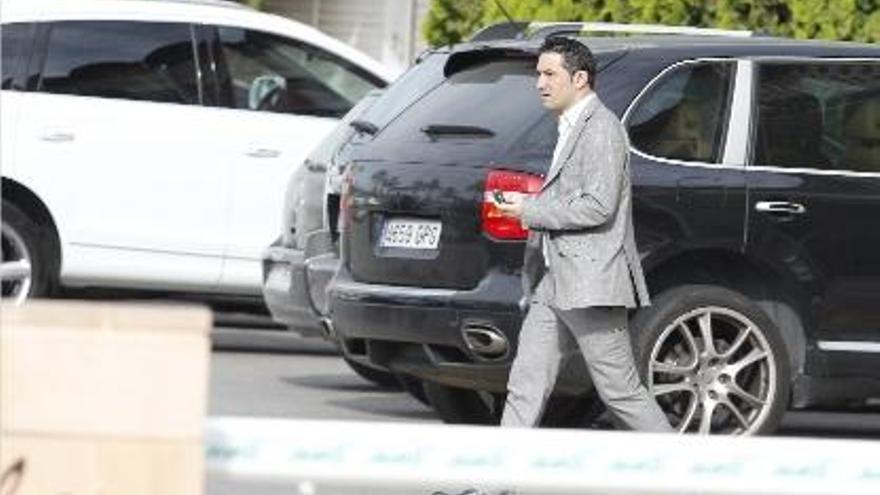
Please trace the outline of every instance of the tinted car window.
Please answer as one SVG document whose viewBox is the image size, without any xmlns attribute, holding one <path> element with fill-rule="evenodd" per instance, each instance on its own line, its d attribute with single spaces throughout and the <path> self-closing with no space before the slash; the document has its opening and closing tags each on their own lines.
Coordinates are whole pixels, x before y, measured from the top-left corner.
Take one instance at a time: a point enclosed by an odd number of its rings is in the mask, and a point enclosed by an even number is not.
<svg viewBox="0 0 880 495">
<path fill-rule="evenodd" d="M 340 117 L 346 113 L 369 91 L 383 85 L 379 80 L 353 65 L 318 48 L 269 34 L 232 28 L 220 27 L 219 32 L 221 49 L 229 79 L 223 85 L 229 94 L 230 105 L 234 108 L 311 115 Z"/>
<path fill-rule="evenodd" d="M 511 139 L 519 136 L 546 113 L 534 88 L 535 74 L 534 62 L 530 60 L 503 59 L 488 61 L 453 74 L 441 84 L 414 103 L 386 128 L 385 139 L 405 134 L 431 139 L 422 130 L 435 126 L 453 125 L 484 132 L 465 132 L 473 136 Z"/>
<path fill-rule="evenodd" d="M 30 46 L 33 40 L 34 24 L 24 23 L 12 23 L 2 25 L 2 42 L 0 42 L 0 52 L 2 52 L 2 66 L 0 66 L 0 77 L 2 77 L 2 89 L 14 89 L 14 79 L 23 68 L 22 64 L 26 62 Z"/>
<path fill-rule="evenodd" d="M 443 67 L 448 57 L 446 53 L 433 53 L 424 58 L 408 70 L 388 88 L 360 118 L 369 122 L 381 129 L 411 104 L 443 82 Z"/>
<path fill-rule="evenodd" d="M 642 97 L 627 123 L 632 144 L 637 149 L 652 156 L 689 161 L 716 163 L 720 161 L 727 121 L 733 64 L 718 62 L 707 62 L 683 65 L 670 71 Z"/>
<path fill-rule="evenodd" d="M 38 87 L 40 92 L 187 104 L 198 104 L 199 98 L 190 25 L 171 23 L 101 21 L 78 22 L 57 22 L 51 29 L 46 60 Z"/>
<path fill-rule="evenodd" d="M 757 136 L 755 151 L 755 162 L 760 165 L 880 172 L 880 62 L 828 62 L 802 63 L 766 63 L 761 65 L 759 71 Z"/>
</svg>

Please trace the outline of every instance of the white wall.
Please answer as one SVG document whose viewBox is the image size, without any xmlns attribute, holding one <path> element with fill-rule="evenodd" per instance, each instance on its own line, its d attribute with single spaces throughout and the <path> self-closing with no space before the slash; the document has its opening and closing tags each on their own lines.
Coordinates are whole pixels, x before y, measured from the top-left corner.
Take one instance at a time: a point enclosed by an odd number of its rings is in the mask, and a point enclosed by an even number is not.
<svg viewBox="0 0 880 495">
<path fill-rule="evenodd" d="M 429 0 L 267 0 L 263 3 L 265 11 L 287 16 L 309 24 L 363 51 L 396 70 L 403 71 L 426 46 L 421 35 L 420 26 L 429 5 Z"/>
</svg>

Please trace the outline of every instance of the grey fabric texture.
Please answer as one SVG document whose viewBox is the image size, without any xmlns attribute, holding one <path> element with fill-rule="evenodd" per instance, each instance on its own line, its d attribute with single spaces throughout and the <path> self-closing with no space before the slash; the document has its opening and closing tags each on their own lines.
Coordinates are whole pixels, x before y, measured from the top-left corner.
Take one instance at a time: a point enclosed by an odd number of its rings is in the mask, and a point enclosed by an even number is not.
<svg viewBox="0 0 880 495">
<path fill-rule="evenodd" d="M 579 352 L 584 359 L 599 396 L 621 424 L 630 429 L 666 433 L 673 430 L 664 414 L 638 376 L 627 326 L 627 309 L 651 304 L 636 247 L 631 210 L 632 206 L 628 143 L 625 130 L 617 117 L 596 98 L 591 98 L 549 170 L 539 195 L 525 201 L 522 222 L 531 230 L 526 246 L 523 270 L 523 288 L 529 307 L 519 338 L 518 350 L 511 369 L 502 426 L 534 426 L 538 424 L 563 362 L 573 353 Z"/>
<path fill-rule="evenodd" d="M 629 166 L 629 146 L 625 130 L 617 117 L 594 97 L 585 108 L 556 162 L 552 164 L 539 194 L 525 201 L 522 222 L 530 229 L 523 269 L 524 292 L 529 296 L 544 276 L 549 278 L 553 289 L 551 305 L 561 310 L 595 306 L 623 306 L 631 308 L 650 305 L 650 300 L 636 246 L 632 216 L 632 197 Z M 545 263 L 541 243 L 547 243 L 549 259 Z"/>
<path fill-rule="evenodd" d="M 672 428 L 662 411 L 639 378 L 632 353 L 630 338 L 626 327 L 627 311 L 622 307 L 598 307 L 563 310 L 554 309 L 540 301 L 534 301 L 531 305 L 520 333 L 517 355 L 510 373 L 507 398 L 501 424 L 508 427 L 533 427 L 539 423 L 549 396 L 553 389 L 561 364 L 573 353 L 580 352 L 600 397 L 619 423 L 632 430 L 655 432 L 671 432 Z"/>
</svg>

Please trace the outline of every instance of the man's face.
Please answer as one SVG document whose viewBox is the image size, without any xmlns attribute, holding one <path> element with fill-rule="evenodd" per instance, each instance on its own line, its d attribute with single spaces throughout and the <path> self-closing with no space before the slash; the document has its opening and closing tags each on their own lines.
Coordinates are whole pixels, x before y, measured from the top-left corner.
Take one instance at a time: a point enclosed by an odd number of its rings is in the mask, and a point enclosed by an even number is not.
<svg viewBox="0 0 880 495">
<path fill-rule="evenodd" d="M 584 95 L 589 92 L 587 72 L 579 71 L 572 75 L 565 68 L 563 64 L 563 56 L 557 53 L 547 52 L 540 55 L 537 66 L 538 77 L 536 84 L 542 103 L 546 108 L 559 114 L 563 112 L 575 103 L 580 95 Z"/>
</svg>

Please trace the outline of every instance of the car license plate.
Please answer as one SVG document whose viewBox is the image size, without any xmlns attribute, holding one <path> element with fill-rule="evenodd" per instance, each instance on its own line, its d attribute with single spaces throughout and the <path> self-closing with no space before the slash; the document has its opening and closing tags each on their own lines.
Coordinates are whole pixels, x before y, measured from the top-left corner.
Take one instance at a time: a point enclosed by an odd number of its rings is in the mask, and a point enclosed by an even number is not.
<svg viewBox="0 0 880 495">
<path fill-rule="evenodd" d="M 438 248 L 442 225 L 440 221 L 408 218 L 392 218 L 385 221 L 380 240 L 380 246 L 386 248 L 426 249 L 431 250 Z"/>
</svg>

